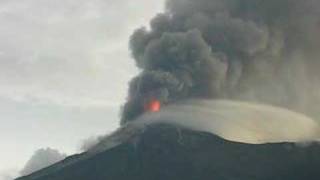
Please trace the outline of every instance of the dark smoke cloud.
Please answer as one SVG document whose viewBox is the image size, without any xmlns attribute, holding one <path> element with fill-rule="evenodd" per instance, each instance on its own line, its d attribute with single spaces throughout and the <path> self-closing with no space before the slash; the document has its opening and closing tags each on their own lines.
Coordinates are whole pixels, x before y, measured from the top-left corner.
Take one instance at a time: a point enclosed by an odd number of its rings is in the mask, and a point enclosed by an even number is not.
<svg viewBox="0 0 320 180">
<path fill-rule="evenodd" d="M 37 150 L 34 154 L 26 164 L 24 168 L 21 170 L 20 174 L 23 175 L 28 175 L 39 170 L 49 166 L 62 160 L 65 158 L 66 158 L 66 154 L 61 153 L 57 150 L 49 148 L 45 148 L 47 149 L 41 149 Z"/>
<path fill-rule="evenodd" d="M 158 99 L 164 104 L 169 104 L 176 101 L 188 98 L 208 98 L 212 99 L 223 98 L 260 102 L 287 107 L 317 117 L 317 108 L 320 104 L 320 97 L 317 92 L 320 88 L 319 71 L 320 66 L 318 49 L 320 44 L 320 1 L 315 0 L 183 0 L 168 0 L 165 12 L 156 16 L 150 23 L 150 29 L 142 28 L 135 31 L 131 38 L 130 45 L 133 57 L 137 65 L 141 70 L 141 74 L 132 80 L 130 84 L 128 100 L 123 108 L 122 124 L 133 120 L 144 111 L 144 104 L 154 98 Z"/>
</svg>

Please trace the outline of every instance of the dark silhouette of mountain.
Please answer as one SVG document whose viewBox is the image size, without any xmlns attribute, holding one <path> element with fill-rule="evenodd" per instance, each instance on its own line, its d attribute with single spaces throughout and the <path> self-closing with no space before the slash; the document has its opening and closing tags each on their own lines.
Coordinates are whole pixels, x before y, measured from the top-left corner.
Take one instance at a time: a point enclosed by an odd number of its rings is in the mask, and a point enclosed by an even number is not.
<svg viewBox="0 0 320 180">
<path fill-rule="evenodd" d="M 18 178 L 17 180 L 320 180 L 320 146 L 316 143 L 311 143 L 307 145 L 299 145 L 292 143 L 285 143 L 254 145 L 227 141 L 217 136 L 207 133 L 182 129 L 169 125 L 152 125 L 146 129 L 143 133 L 119 145 L 112 148 L 96 154 L 85 153 L 72 156 L 66 159 L 61 162 L 25 177 Z"/>
</svg>

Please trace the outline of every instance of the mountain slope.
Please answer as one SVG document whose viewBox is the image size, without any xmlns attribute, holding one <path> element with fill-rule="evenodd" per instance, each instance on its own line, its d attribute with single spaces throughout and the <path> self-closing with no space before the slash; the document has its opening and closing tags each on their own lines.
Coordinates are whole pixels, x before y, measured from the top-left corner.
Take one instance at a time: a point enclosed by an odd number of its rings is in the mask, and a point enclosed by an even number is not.
<svg viewBox="0 0 320 180">
<path fill-rule="evenodd" d="M 141 134 L 124 143 L 103 152 L 96 154 L 90 154 L 86 153 L 67 158 L 67 159 L 57 164 L 28 176 L 16 179 L 19 180 L 128 180 L 198 180 L 249 180 L 316 180 L 320 179 L 320 145 L 316 144 L 311 144 L 307 146 L 301 146 L 291 143 L 285 143 L 254 145 L 231 142 L 211 134 L 183 129 L 167 125 L 154 125 L 149 127 Z"/>
</svg>

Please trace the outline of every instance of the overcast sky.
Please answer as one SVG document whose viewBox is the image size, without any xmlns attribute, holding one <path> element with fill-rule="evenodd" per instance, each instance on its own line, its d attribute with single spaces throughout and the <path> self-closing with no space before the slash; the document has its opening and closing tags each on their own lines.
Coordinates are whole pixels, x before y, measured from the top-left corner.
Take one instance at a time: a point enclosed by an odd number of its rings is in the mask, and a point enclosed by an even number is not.
<svg viewBox="0 0 320 180">
<path fill-rule="evenodd" d="M 137 0 L 37 0 L 0 0 L 0 139 L 1 152 L 0 157 L 0 180 L 4 179 L 22 168 L 26 162 L 37 149 L 45 147 L 55 148 L 68 154 L 75 153 L 79 147 L 82 140 L 88 137 L 107 133 L 116 128 L 118 124 L 119 107 L 124 101 L 126 94 L 128 80 L 137 73 L 127 47 L 129 36 L 135 28 L 146 24 L 150 18 L 163 9 L 163 1 Z"/>
</svg>

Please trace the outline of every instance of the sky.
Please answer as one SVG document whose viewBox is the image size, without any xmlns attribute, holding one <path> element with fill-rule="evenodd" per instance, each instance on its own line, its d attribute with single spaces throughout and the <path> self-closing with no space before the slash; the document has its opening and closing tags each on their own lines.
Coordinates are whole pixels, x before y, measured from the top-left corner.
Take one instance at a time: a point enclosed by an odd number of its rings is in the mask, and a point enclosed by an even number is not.
<svg viewBox="0 0 320 180">
<path fill-rule="evenodd" d="M 16 0 L 0 0 L 0 131 L 0 180 L 7 180 L 21 170 L 27 161 L 37 149 L 49 147 L 70 155 L 78 151 L 83 140 L 89 137 L 109 133 L 118 126 L 120 105 L 125 101 L 128 81 L 138 72 L 128 50 L 128 40 L 134 29 L 147 24 L 150 18 L 163 9 L 163 1 L 137 0 L 133 1 L 125 0 L 30 0 L 26 1 Z"/>
</svg>

